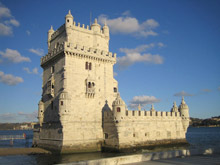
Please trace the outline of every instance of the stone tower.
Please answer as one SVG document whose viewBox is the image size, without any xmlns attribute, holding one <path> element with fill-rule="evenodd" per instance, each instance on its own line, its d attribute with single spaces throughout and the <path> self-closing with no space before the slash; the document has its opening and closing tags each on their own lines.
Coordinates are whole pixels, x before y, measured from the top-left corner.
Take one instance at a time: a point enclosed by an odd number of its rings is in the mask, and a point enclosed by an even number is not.
<svg viewBox="0 0 220 165">
<path fill-rule="evenodd" d="M 118 85 L 117 81 L 113 78 L 113 66 L 116 62 L 116 54 L 109 52 L 109 27 L 105 24 L 102 28 L 98 23 L 96 18 L 94 22 L 91 26 L 80 25 L 80 23 L 76 24 L 70 11 L 65 18 L 65 23 L 54 32 L 52 25 L 48 33 L 48 54 L 41 58 L 41 66 L 43 69 L 42 97 L 39 103 L 39 109 L 38 116 L 40 125 L 35 126 L 33 144 L 42 147 L 58 150 L 61 152 L 77 152 L 100 151 L 103 139 L 102 120 L 102 110 L 107 102 L 111 104 L 115 99 L 117 97 Z"/>
</svg>

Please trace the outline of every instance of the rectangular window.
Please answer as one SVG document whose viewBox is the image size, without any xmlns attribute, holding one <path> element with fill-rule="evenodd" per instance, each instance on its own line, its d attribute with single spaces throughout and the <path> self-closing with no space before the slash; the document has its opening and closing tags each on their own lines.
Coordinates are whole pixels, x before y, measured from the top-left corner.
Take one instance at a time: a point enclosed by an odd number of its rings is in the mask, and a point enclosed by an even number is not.
<svg viewBox="0 0 220 165">
<path fill-rule="evenodd" d="M 132 111 L 132 115 L 134 116 L 135 115 L 135 111 Z"/>
<path fill-rule="evenodd" d="M 117 112 L 120 112 L 120 107 L 117 107 Z"/>
<path fill-rule="evenodd" d="M 135 133 L 133 133 L 133 137 L 135 137 Z"/>
<path fill-rule="evenodd" d="M 115 86 L 113 90 L 114 90 L 114 93 L 117 93 L 117 88 Z"/>
<path fill-rule="evenodd" d="M 59 102 L 61 103 L 61 106 L 63 106 L 63 101 Z"/>
<path fill-rule="evenodd" d="M 139 116 L 141 116 L 141 111 L 139 111 Z"/>
</svg>

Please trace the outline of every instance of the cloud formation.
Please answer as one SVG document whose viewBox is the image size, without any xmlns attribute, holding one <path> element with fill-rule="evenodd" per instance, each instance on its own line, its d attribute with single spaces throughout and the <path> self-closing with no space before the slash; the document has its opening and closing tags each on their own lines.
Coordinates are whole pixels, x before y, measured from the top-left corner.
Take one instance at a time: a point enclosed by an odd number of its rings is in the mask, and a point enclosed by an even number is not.
<svg viewBox="0 0 220 165">
<path fill-rule="evenodd" d="M 25 120 L 29 121 L 33 121 L 37 119 L 38 113 L 39 112 L 35 111 L 30 113 L 18 112 L 18 115 L 23 116 L 24 116 Z"/>
<path fill-rule="evenodd" d="M 182 91 L 180 92 L 176 93 L 173 95 L 178 97 L 181 96 L 194 96 L 194 94 L 191 94 L 184 91 Z"/>
<path fill-rule="evenodd" d="M 26 32 L 29 37 L 31 34 L 31 33 L 28 29 Z"/>
<path fill-rule="evenodd" d="M 132 34 L 132 35 L 145 37 L 152 36 L 157 36 L 158 34 L 158 33 L 154 31 L 159 25 L 159 24 L 156 20 L 152 19 L 148 19 L 141 23 L 139 23 L 138 19 L 129 15 L 131 15 L 130 11 L 125 11 L 120 17 L 111 19 L 107 16 L 103 14 L 98 17 L 98 21 L 102 24 L 107 23 L 107 24 L 109 27 L 111 32 L 113 33 Z"/>
<path fill-rule="evenodd" d="M 25 67 L 22 69 L 27 72 L 29 74 L 38 74 L 38 68 L 36 68 L 36 67 L 32 69 L 32 72 L 29 68 Z"/>
<path fill-rule="evenodd" d="M 211 92 L 211 90 L 209 89 L 203 89 L 200 91 L 207 93 Z"/>
<path fill-rule="evenodd" d="M 27 122 L 36 121 L 37 117 L 37 111 L 33 111 L 35 112 L 26 113 L 22 112 L 14 113 L 6 113 L 0 114 L 0 122 L 7 122 L 11 123 L 20 122 Z"/>
<path fill-rule="evenodd" d="M 131 108 L 137 108 L 139 104 L 143 107 L 144 106 L 148 104 L 151 104 L 156 103 L 161 101 L 154 96 L 148 96 L 142 95 L 144 96 L 134 96 L 132 100 L 128 102 L 130 103 L 129 106 Z"/>
<path fill-rule="evenodd" d="M 29 52 L 31 52 L 39 56 L 43 56 L 44 54 L 44 50 L 42 49 L 35 49 L 31 48 L 33 49 L 29 49 Z"/>
<path fill-rule="evenodd" d="M 12 86 L 18 84 L 18 83 L 22 83 L 24 81 L 21 77 L 17 77 L 10 74 L 4 74 L 4 72 L 0 71 L 0 82 L 5 84 L 8 85 Z"/>
<path fill-rule="evenodd" d="M 31 62 L 30 58 L 22 56 L 21 55 L 17 50 L 15 50 L 7 48 L 5 52 L 1 51 L 0 50 L 0 55 L 4 58 L 8 60 L 10 62 L 14 63 L 27 62 Z"/>
<path fill-rule="evenodd" d="M 8 10 L 8 8 L 4 6 L 0 3 L 0 36 L 11 36 L 13 33 L 13 26 L 18 27 L 20 24 L 14 17 L 11 13 L 9 8 Z"/>
<path fill-rule="evenodd" d="M 142 52 L 146 51 L 148 49 L 155 47 L 155 44 L 153 43 L 149 44 L 148 44 L 137 46 L 137 47 L 133 49 L 126 48 L 122 48 L 118 49 L 121 50 L 119 51 L 125 53 L 125 56 L 119 57 L 117 59 L 117 64 L 119 67 L 119 69 L 124 69 L 128 67 L 129 66 L 133 65 L 135 63 L 140 62 L 156 64 L 162 64 L 164 62 L 163 57 L 158 54 L 144 53 L 142 55 Z"/>
</svg>

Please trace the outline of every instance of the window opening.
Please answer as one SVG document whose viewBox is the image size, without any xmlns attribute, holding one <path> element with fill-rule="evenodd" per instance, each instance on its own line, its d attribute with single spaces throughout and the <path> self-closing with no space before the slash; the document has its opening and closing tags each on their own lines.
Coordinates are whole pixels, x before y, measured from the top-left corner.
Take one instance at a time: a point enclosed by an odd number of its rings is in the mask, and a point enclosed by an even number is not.
<svg viewBox="0 0 220 165">
<path fill-rule="evenodd" d="M 117 107 L 117 112 L 120 112 L 120 107 Z"/>
</svg>

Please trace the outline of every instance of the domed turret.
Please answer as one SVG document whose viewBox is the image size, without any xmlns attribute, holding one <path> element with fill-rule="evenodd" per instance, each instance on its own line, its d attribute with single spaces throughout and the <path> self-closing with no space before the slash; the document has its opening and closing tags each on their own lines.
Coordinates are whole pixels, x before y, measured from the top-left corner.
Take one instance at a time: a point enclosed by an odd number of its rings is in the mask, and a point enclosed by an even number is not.
<svg viewBox="0 0 220 165">
<path fill-rule="evenodd" d="M 171 112 L 178 112 L 178 108 L 176 104 L 176 102 L 174 102 L 173 105 L 172 109 L 171 107 Z"/>
<path fill-rule="evenodd" d="M 109 38 L 109 28 L 106 24 L 106 21 L 103 27 L 103 32 L 106 37 Z"/>
<path fill-rule="evenodd" d="M 98 23 L 96 18 L 94 22 L 91 26 L 91 30 L 93 30 L 93 31 L 98 33 L 99 32 L 101 31 L 101 27 Z"/>
<path fill-rule="evenodd" d="M 113 109 L 113 113 L 116 120 L 118 120 L 123 116 L 125 115 L 126 105 L 125 103 L 120 96 L 120 93 L 117 93 L 117 96 L 115 100 L 114 100 L 112 105 Z"/>
<path fill-rule="evenodd" d="M 154 104 L 152 104 L 150 111 L 151 111 L 155 112 L 156 110 L 154 108 Z"/>
<path fill-rule="evenodd" d="M 70 98 L 68 92 L 64 90 L 60 93 L 59 98 L 59 111 L 60 121 L 62 125 L 65 125 L 67 122 L 69 118 L 69 109 L 71 109 L 71 106 L 70 108 L 68 101 L 69 103 Z"/>
<path fill-rule="evenodd" d="M 182 97 L 182 100 L 180 105 L 179 106 L 179 111 L 182 118 L 183 129 L 186 131 L 184 132 L 186 132 L 189 125 L 189 110 L 188 106 L 185 102 L 184 97 Z"/>
<path fill-rule="evenodd" d="M 44 103 L 41 101 L 39 101 L 38 108 L 38 117 L 40 125 L 41 127 L 44 119 Z"/>
<path fill-rule="evenodd" d="M 52 25 L 48 32 L 48 51 L 50 47 L 50 43 L 52 35 L 54 32 L 53 26 Z"/>
<path fill-rule="evenodd" d="M 179 112 L 180 112 L 182 117 L 187 117 L 188 119 L 189 115 L 189 110 L 188 106 L 185 102 L 184 97 L 182 97 L 182 100 L 180 105 L 179 106 Z"/>
<path fill-rule="evenodd" d="M 65 23 L 67 38 L 67 40 L 68 42 L 71 35 L 71 28 L 73 25 L 73 16 L 71 14 L 70 9 L 69 11 L 65 18 Z"/>
<path fill-rule="evenodd" d="M 68 13 L 65 17 L 66 22 L 65 23 L 66 27 L 71 27 L 73 24 L 73 17 L 70 10 L 69 11 Z"/>
</svg>

